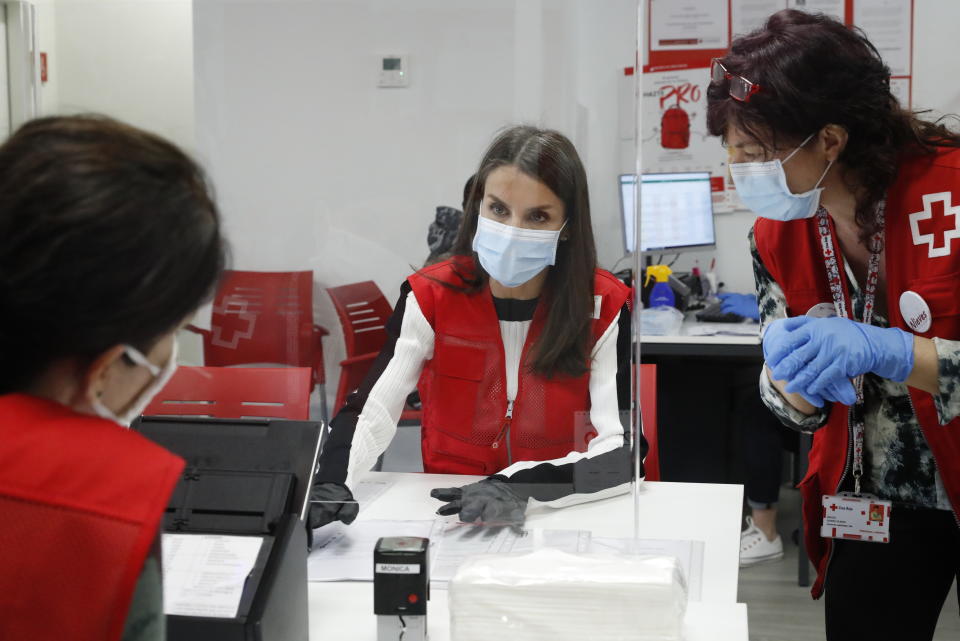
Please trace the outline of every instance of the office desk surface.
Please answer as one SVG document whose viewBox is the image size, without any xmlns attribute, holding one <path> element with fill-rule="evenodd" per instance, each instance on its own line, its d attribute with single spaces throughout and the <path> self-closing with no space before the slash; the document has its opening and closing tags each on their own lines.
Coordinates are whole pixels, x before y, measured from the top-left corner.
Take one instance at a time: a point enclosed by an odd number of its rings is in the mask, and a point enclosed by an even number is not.
<svg viewBox="0 0 960 641">
<path fill-rule="evenodd" d="M 661 336 L 641 335 L 641 354 L 660 355 L 732 356 L 737 357 L 761 357 L 759 330 L 759 324 L 700 323 L 689 313 L 678 334 Z M 697 333 L 706 330 L 730 331 L 731 326 L 738 328 L 746 327 L 757 330 L 752 335 L 702 335 Z"/>
<path fill-rule="evenodd" d="M 746 606 L 736 603 L 742 485 L 661 483 L 641 483 L 639 533 L 641 538 L 702 540 L 705 544 L 701 603 L 690 603 L 687 621 L 689 632 L 684 641 L 735 639 L 747 640 Z M 372 587 L 371 583 L 311 582 L 309 586 L 311 641 L 318 641 L 372 641 L 376 639 L 375 618 L 372 612 Z M 360 514 L 359 519 L 434 519 L 439 502 L 429 497 L 430 488 L 464 485 L 481 477 L 391 473 L 370 473 L 370 478 L 393 480 L 395 484 Z M 588 529 L 597 537 L 632 537 L 634 532 L 633 495 L 626 495 L 560 509 L 538 508 L 528 513 L 528 527 L 559 529 Z M 430 636 L 433 641 L 446 641 L 449 637 L 449 624 L 445 590 L 434 589 L 429 608 Z"/>
</svg>

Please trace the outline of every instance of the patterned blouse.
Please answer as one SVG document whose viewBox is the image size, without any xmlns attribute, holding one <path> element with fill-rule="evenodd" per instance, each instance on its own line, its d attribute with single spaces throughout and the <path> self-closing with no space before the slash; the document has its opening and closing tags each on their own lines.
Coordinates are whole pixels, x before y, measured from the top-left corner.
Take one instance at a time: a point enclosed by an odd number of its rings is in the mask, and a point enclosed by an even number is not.
<svg viewBox="0 0 960 641">
<path fill-rule="evenodd" d="M 883 379 L 873 374 L 865 374 L 863 383 L 864 405 L 864 475 L 862 481 L 862 490 L 897 503 L 929 508 L 952 509 L 949 502 L 933 457 L 912 409 L 906 384 Z M 934 398 L 940 424 L 946 424 L 960 414 L 960 342 L 933 338 L 939 359 L 939 393 Z M 760 390 L 763 401 L 784 425 L 809 434 L 826 424 L 830 404 L 807 417 L 790 405 L 772 384 L 764 369 L 760 377 Z M 761 261 L 751 228 L 749 236 L 762 327 L 774 320 L 787 317 L 785 294 Z M 852 272 L 848 267 L 846 271 L 855 318 L 863 318 L 864 295 Z M 881 327 L 889 327 L 887 319 L 875 312 L 871 324 Z"/>
</svg>

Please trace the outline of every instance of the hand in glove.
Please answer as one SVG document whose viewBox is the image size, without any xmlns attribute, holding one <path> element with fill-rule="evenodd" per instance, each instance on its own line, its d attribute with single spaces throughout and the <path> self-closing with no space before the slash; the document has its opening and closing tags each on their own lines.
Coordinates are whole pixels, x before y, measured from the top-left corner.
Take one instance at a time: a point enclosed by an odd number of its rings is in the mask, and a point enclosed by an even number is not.
<svg viewBox="0 0 960 641">
<path fill-rule="evenodd" d="M 505 481 L 504 477 L 492 476 L 481 481 L 460 487 L 446 488 L 438 488 L 431 490 L 431 497 L 448 502 L 437 510 L 438 515 L 446 515 L 459 514 L 460 521 L 467 523 L 478 521 L 487 524 L 507 524 L 519 526 L 524 523 L 528 498 Z"/>
<path fill-rule="evenodd" d="M 721 302 L 721 311 L 725 313 L 731 312 L 743 317 L 751 319 L 755 321 L 759 321 L 759 311 L 757 297 L 752 294 L 724 293 L 719 293 L 717 296 Z"/>
<path fill-rule="evenodd" d="M 896 382 L 905 382 L 914 368 L 913 335 L 897 328 L 881 328 L 842 318 L 815 318 L 785 333 L 769 350 L 765 344 L 765 354 L 774 378 L 788 381 L 787 392 L 798 392 L 802 390 L 811 395 L 820 394 L 840 379 L 855 377 L 868 372 Z M 841 401 L 847 404 L 855 402 L 852 387 Z"/>
<path fill-rule="evenodd" d="M 308 521 L 310 529 L 314 529 L 338 520 L 346 524 L 352 523 L 358 515 L 359 507 L 350 490 L 343 484 L 332 482 L 318 482 L 312 488 L 310 494 L 310 507 Z"/>
<path fill-rule="evenodd" d="M 775 370 L 775 366 L 780 364 L 787 345 L 792 345 L 795 341 L 793 334 L 817 319 L 806 316 L 800 316 L 773 321 L 765 329 L 763 335 L 763 348 L 766 364 L 771 370 L 771 377 L 775 380 L 787 380 L 786 391 L 799 393 L 807 402 L 816 407 L 823 407 L 826 401 L 853 404 L 856 399 L 856 393 L 848 376 L 835 375 L 818 388 L 820 392 L 814 392 L 802 387 L 794 386 L 792 380 L 779 377 L 782 372 Z"/>
</svg>

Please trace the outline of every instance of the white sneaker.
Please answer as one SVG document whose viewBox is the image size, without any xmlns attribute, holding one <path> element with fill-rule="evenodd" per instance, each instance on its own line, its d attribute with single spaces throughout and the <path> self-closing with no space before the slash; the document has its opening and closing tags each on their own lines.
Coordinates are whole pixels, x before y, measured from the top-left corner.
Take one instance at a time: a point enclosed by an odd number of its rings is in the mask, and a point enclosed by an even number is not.
<svg viewBox="0 0 960 641">
<path fill-rule="evenodd" d="M 768 540 L 765 534 L 754 525 L 752 517 L 746 517 L 748 528 L 741 533 L 740 556 L 740 567 L 746 567 L 764 562 L 781 559 L 784 555 L 782 539 L 779 533 L 773 541 Z"/>
</svg>

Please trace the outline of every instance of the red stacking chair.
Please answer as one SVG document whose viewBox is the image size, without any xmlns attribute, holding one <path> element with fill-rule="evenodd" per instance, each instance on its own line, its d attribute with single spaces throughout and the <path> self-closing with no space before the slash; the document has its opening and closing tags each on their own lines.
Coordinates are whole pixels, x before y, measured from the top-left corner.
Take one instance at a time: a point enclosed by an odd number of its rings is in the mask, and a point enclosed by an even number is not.
<svg viewBox="0 0 960 641">
<path fill-rule="evenodd" d="M 310 369 L 297 367 L 277 368 L 179 367 L 171 379 L 144 410 L 143 415 L 180 415 L 229 418 L 264 417 L 297 420 L 309 420 L 309 401 L 312 384 Z"/>
<path fill-rule="evenodd" d="M 639 368 L 640 382 L 640 410 L 642 417 L 643 434 L 647 441 L 649 448 L 647 455 L 644 461 L 645 479 L 651 481 L 660 481 L 657 430 L 657 421 L 656 364 L 641 364 Z"/>
<path fill-rule="evenodd" d="M 327 419 L 322 339 L 329 332 L 313 322 L 313 276 L 311 271 L 285 272 L 226 271 L 215 299 L 210 330 L 187 326 L 190 330 L 203 336 L 204 365 L 221 367 L 235 365 L 266 364 L 286 365 L 311 368 L 311 387 L 319 387 L 322 418 Z"/>
<path fill-rule="evenodd" d="M 346 358 L 342 362 L 335 403 L 335 411 L 339 410 L 344 404 L 348 395 L 359 387 L 386 341 L 387 337 L 385 326 L 392 312 L 392 308 L 376 284 L 372 280 L 327 289 L 336 310 L 344 332 Z M 421 422 L 422 410 L 404 409 L 400 420 Z"/>
</svg>

